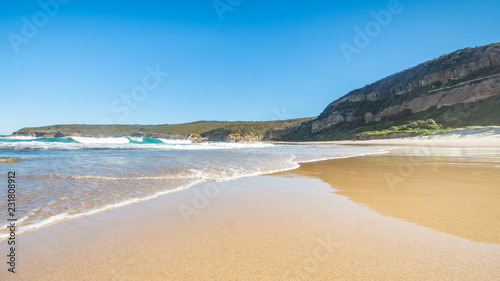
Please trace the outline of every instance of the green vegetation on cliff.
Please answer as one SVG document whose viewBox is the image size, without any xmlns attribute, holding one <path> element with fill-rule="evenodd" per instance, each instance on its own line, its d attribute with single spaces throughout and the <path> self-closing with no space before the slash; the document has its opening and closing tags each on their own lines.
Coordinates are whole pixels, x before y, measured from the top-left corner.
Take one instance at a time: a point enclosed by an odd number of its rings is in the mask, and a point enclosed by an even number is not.
<svg viewBox="0 0 500 281">
<path fill-rule="evenodd" d="M 373 136 L 386 136 L 390 134 L 404 133 L 410 136 L 424 135 L 433 134 L 438 134 L 447 132 L 453 129 L 449 128 L 445 130 L 442 125 L 437 124 L 433 119 L 428 119 L 424 121 L 422 120 L 412 121 L 404 125 L 398 126 L 392 126 L 388 129 L 377 131 L 368 131 L 360 133 L 355 136 L 355 139 L 366 139 Z"/>
</svg>

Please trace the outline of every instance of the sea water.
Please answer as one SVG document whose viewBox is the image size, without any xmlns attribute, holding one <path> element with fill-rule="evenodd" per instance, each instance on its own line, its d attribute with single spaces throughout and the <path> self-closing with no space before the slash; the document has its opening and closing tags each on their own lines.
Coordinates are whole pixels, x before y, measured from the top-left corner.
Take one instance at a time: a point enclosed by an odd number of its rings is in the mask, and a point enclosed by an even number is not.
<svg viewBox="0 0 500 281">
<path fill-rule="evenodd" d="M 188 140 L 176 140 L 130 137 L 104 138 L 76 137 L 50 138 L 18 137 L 0 138 L 0 157 L 20 157 L 19 163 L 0 163 L 0 169 L 4 175 L 4 190 L 7 190 L 7 173 L 14 170 L 16 174 L 16 199 L 17 233 L 39 228 L 55 222 L 87 215 L 181 190 L 205 181 L 225 181 L 242 177 L 267 174 L 296 168 L 302 163 L 330 159 L 352 157 L 386 152 L 388 148 L 329 145 L 276 145 L 269 143 L 232 143 L 212 142 L 194 143 Z M 0 192 L 4 198 L 0 198 L 0 239 L 7 238 L 7 192 Z"/>
</svg>

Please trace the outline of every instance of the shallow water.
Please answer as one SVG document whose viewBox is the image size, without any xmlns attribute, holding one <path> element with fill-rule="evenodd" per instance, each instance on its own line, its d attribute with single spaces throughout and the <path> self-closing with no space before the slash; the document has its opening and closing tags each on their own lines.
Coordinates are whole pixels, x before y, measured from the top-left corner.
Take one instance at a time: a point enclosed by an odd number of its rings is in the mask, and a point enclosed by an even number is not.
<svg viewBox="0 0 500 281">
<path fill-rule="evenodd" d="M 18 157 L 22 160 L 15 164 L 0 164 L 6 181 L 8 171 L 16 171 L 16 200 L 18 233 L 44 226 L 57 221 L 86 215 L 159 196 L 184 189 L 204 181 L 223 181 L 248 176 L 265 174 L 297 168 L 300 163 L 388 152 L 388 148 L 374 147 L 358 147 L 327 145 L 313 145 L 301 146 L 275 145 L 268 143 L 192 143 L 186 140 L 151 139 L 130 137 L 110 138 L 91 138 L 79 137 L 45 138 L 16 137 L 18 138 L 0 138 L 0 157 Z M 4 225 L 7 221 L 7 211 L 1 211 L 0 216 L 0 224 Z M 0 209 L 7 210 L 6 200 L 1 200 Z M 8 235 L 2 230 L 0 240 Z M 8 197 L 6 191 L 2 196 Z"/>
</svg>

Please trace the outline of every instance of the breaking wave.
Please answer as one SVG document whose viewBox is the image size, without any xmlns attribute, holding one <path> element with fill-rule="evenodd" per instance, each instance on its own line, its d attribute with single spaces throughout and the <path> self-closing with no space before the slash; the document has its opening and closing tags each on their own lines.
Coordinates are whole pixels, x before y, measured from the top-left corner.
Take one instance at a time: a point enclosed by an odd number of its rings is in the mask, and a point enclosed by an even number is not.
<svg viewBox="0 0 500 281">
<path fill-rule="evenodd" d="M 4 137 L 0 138 L 0 150 L 33 149 L 56 149 L 60 150 L 81 149 L 142 149 L 146 148 L 153 149 L 164 149 L 173 150 L 177 149 L 188 150 L 213 149 L 224 149 L 253 147 L 261 147 L 268 146 L 271 144 L 257 143 L 213 143 L 209 142 L 199 143 L 195 143 L 186 139 L 175 139 L 151 138 L 127 136 L 121 137 L 104 137 L 100 138 L 92 137 L 79 137 L 73 136 L 71 137 L 43 138 L 29 137 Z"/>
</svg>

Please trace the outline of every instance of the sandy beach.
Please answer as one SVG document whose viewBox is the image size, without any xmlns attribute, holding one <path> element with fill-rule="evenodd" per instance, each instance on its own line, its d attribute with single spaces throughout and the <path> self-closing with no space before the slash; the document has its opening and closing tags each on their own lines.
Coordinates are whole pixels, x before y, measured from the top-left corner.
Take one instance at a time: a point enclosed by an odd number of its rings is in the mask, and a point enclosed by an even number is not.
<svg viewBox="0 0 500 281">
<path fill-rule="evenodd" d="M 93 215 L 63 222 L 20 235 L 17 272 L 14 279 L 4 270 L 0 271 L 0 280 L 403 280 L 500 280 L 500 188 L 500 153 L 498 148 L 446 148 L 437 146 L 396 148 L 388 154 L 341 159 L 302 164 L 298 169 L 271 175 L 243 178 L 226 182 L 207 182 L 183 191 Z M 2 252 L 6 251 L 6 241 L 1 241 Z"/>
<path fill-rule="evenodd" d="M 398 146 L 451 147 L 500 147 L 500 127 L 496 126 L 491 126 L 487 127 L 474 127 L 454 130 L 440 135 L 425 135 L 416 137 L 387 139 L 362 140 L 356 141 L 352 140 L 340 141 L 326 141 L 304 142 L 275 142 L 278 144 L 300 145 L 317 144 L 357 145 L 384 146 Z"/>
<path fill-rule="evenodd" d="M 500 281 L 500 43 L 498 38 L 500 1 L 246 1 L 238 0 L 190 1 L 89 1 L 41 0 L 37 1 L 2 1 L 2 82 L 0 120 L 0 270 L 0 281 L 185 281 L 410 280 L 447 280 Z"/>
</svg>

